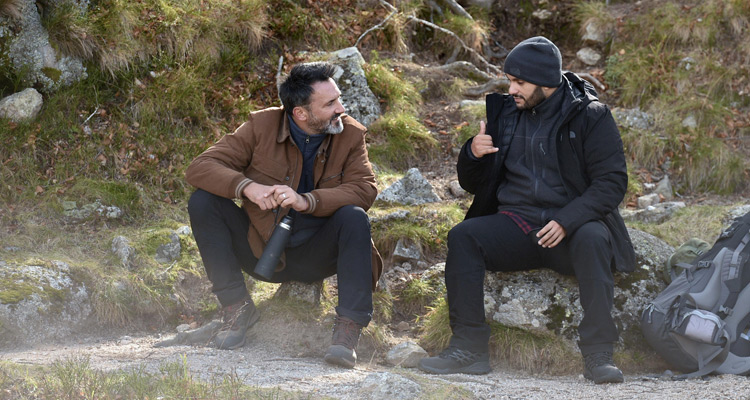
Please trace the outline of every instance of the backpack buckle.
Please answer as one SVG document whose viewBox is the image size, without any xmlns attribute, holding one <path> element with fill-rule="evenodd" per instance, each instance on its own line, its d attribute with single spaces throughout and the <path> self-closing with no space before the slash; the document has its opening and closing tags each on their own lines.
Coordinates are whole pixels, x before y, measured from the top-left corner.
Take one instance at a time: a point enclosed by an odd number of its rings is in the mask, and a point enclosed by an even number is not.
<svg viewBox="0 0 750 400">
<path fill-rule="evenodd" d="M 725 318 L 733 314 L 733 308 L 727 307 L 723 305 L 720 305 L 718 311 L 724 315 L 723 319 L 724 318 Z"/>
</svg>

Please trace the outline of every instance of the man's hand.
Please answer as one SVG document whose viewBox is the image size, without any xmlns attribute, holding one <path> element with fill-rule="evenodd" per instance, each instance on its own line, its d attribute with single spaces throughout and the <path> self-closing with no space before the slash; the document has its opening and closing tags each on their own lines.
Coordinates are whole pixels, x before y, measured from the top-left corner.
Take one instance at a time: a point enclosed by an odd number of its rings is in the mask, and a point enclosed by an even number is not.
<svg viewBox="0 0 750 400">
<path fill-rule="evenodd" d="M 243 195 L 249 200 L 259 206 L 261 210 L 269 210 L 277 207 L 278 203 L 272 195 L 274 187 L 260 184 L 256 182 L 252 182 L 243 188 Z"/>
<path fill-rule="evenodd" d="M 272 195 L 277 203 L 282 207 L 291 207 L 298 212 L 302 212 L 308 209 L 308 202 L 306 198 L 298 193 L 290 187 L 285 185 L 274 185 L 272 188 Z"/>
<path fill-rule="evenodd" d="M 559 244 L 566 236 L 566 232 L 564 228 L 557 222 L 553 220 L 546 224 L 536 235 L 536 237 L 541 239 L 537 243 L 544 248 L 552 248 Z"/>
<path fill-rule="evenodd" d="M 484 121 L 480 121 L 480 129 L 478 134 L 474 138 L 471 144 L 471 151 L 476 158 L 482 158 L 484 155 L 497 152 L 499 149 L 496 147 L 494 147 L 491 136 L 485 134 L 486 127 Z"/>
<path fill-rule="evenodd" d="M 302 212 L 308 209 L 308 204 L 307 200 L 304 196 L 300 195 L 290 187 L 285 185 L 279 185 L 269 186 L 260 184 L 256 182 L 252 182 L 243 188 L 243 195 L 252 202 L 258 205 L 261 210 L 269 210 L 280 206 L 285 208 L 290 207 L 299 212 Z"/>
</svg>

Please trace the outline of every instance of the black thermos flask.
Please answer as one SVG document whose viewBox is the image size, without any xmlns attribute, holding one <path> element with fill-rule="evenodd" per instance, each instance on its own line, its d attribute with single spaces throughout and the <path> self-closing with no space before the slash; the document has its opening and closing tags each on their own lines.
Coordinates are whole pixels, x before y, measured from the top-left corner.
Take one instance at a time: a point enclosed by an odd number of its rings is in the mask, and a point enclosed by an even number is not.
<svg viewBox="0 0 750 400">
<path fill-rule="evenodd" d="M 290 236 L 293 219 L 290 215 L 286 215 L 279 223 L 274 230 L 254 270 L 256 274 L 266 279 L 270 279 L 273 274 L 278 263 L 281 255 L 283 253 Z"/>
</svg>

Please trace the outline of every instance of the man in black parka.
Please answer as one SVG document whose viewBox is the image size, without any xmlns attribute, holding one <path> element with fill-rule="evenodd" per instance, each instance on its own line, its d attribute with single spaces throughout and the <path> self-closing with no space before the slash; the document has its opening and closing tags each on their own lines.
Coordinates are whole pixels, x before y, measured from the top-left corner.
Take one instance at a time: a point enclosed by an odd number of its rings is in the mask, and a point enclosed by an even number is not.
<svg viewBox="0 0 750 400">
<path fill-rule="evenodd" d="M 487 124 L 481 123 L 479 134 L 465 143 L 459 156 L 457 167 L 460 185 L 475 196 L 464 221 L 449 231 L 445 274 L 452 336 L 448 347 L 440 355 L 423 359 L 419 369 L 432 373 L 461 373 L 484 374 L 489 372 L 489 346 L 490 328 L 485 320 L 483 287 L 485 271 L 510 271 L 546 268 L 577 277 L 584 316 L 579 326 L 579 345 L 584 361 L 584 377 L 598 383 L 623 381 L 623 374 L 614 364 L 612 355 L 618 332 L 611 315 L 614 287 L 613 271 L 633 271 L 636 256 L 626 228 L 618 210 L 626 191 L 628 179 L 622 141 L 610 110 L 599 101 L 592 86 L 572 73 L 562 73 L 560 51 L 545 37 L 533 37 L 518 44 L 507 56 L 503 69 L 510 82 L 509 95 L 491 94 L 487 96 Z"/>
</svg>

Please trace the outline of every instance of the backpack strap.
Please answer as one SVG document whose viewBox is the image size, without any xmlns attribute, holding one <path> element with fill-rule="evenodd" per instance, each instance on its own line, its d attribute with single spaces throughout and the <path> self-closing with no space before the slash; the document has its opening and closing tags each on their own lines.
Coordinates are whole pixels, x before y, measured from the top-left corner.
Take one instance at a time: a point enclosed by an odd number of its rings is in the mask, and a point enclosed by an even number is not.
<svg viewBox="0 0 750 400">
<path fill-rule="evenodd" d="M 747 246 L 750 241 L 750 230 L 743 237 L 740 242 L 732 253 L 728 261 L 729 265 L 729 277 L 724 281 L 725 285 L 729 292 L 727 298 L 721 306 L 720 304 L 717 314 L 723 319 L 731 314 L 736 303 L 740 292 L 743 288 L 743 278 L 748 279 L 743 273 L 744 269 L 742 263 L 747 262 L 750 255 L 750 247 Z M 748 252 L 744 250 L 748 248 Z"/>
</svg>

